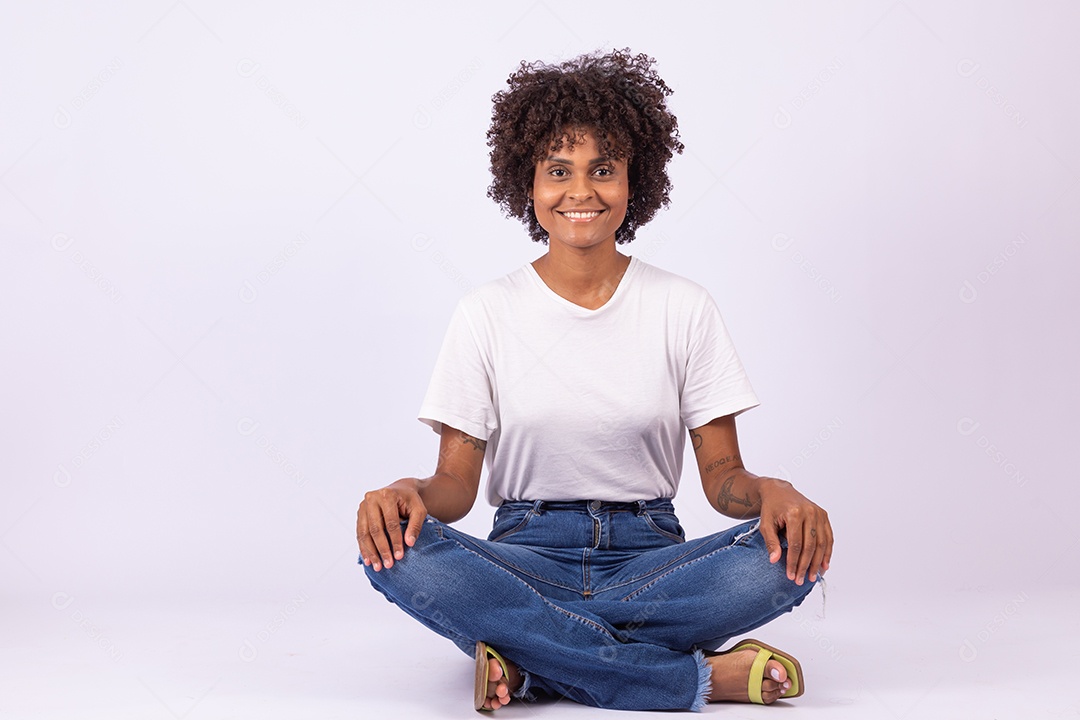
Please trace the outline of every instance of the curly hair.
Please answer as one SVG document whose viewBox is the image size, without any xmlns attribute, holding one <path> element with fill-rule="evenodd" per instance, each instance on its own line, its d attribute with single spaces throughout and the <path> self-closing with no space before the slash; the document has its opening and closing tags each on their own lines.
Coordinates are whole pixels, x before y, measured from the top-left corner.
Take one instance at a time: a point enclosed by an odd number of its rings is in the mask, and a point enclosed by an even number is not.
<svg viewBox="0 0 1080 720">
<path fill-rule="evenodd" d="M 500 207 L 506 216 L 522 220 L 533 240 L 547 245 L 547 233 L 538 222 L 528 200 L 536 164 L 553 149 L 575 145 L 582 129 L 595 131 L 602 155 L 627 160 L 630 198 L 625 219 L 616 232 L 616 243 L 632 242 L 637 228 L 651 220 L 660 208 L 668 206 L 671 186 L 666 167 L 675 152 L 683 153 L 676 117 L 666 108 L 665 98 L 673 92 L 652 68 L 655 60 L 644 54 L 631 55 L 629 48 L 602 55 L 593 52 L 555 65 L 521 62 L 520 68 L 507 79 L 508 88 L 495 94 L 491 126 L 487 133 L 493 179 L 487 193 Z"/>
</svg>

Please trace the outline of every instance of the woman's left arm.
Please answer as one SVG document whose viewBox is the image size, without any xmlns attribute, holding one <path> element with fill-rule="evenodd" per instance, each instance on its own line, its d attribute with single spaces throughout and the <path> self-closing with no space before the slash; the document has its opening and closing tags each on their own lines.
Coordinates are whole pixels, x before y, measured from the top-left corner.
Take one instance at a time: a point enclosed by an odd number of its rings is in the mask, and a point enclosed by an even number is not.
<svg viewBox="0 0 1080 720">
<path fill-rule="evenodd" d="M 703 426 L 689 430 L 706 496 L 713 507 L 722 514 L 739 519 L 761 516 L 760 529 L 773 564 L 782 557 L 779 533 L 783 531 L 788 542 L 787 576 L 801 586 L 808 571 L 810 581 L 816 581 L 820 574 L 828 569 L 833 547 L 833 533 L 826 511 L 798 492 L 789 482 L 779 479 L 754 475 L 744 468 L 739 450 L 734 414 L 715 419 Z"/>
</svg>

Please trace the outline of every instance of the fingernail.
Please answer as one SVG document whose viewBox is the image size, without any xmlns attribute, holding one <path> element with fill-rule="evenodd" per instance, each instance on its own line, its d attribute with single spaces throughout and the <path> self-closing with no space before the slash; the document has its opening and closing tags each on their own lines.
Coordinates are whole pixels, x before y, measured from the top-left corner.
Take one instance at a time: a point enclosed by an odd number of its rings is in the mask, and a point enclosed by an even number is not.
<svg viewBox="0 0 1080 720">
<path fill-rule="evenodd" d="M 774 668 L 775 669 L 772 669 L 770 673 L 773 679 L 777 681 L 780 681 L 780 675 L 778 670 Z"/>
<path fill-rule="evenodd" d="M 379 571 L 381 569 L 380 564 L 376 562 L 372 566 L 375 571 Z"/>
<path fill-rule="evenodd" d="M 399 550 L 400 551 L 395 552 L 395 558 L 400 560 L 403 556 L 403 551 Z"/>
</svg>

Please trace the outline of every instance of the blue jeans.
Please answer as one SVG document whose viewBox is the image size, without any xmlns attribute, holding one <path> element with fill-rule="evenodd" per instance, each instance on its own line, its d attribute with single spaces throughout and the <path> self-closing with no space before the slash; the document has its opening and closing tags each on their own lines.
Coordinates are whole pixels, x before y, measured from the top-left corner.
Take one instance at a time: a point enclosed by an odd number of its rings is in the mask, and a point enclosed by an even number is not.
<svg viewBox="0 0 1080 720">
<path fill-rule="evenodd" d="M 473 657 L 477 640 L 483 640 L 520 668 L 525 682 L 513 695 L 529 701 L 544 693 L 597 707 L 628 710 L 703 709 L 710 687 L 710 671 L 701 649 L 715 650 L 729 639 L 756 628 L 799 605 L 814 584 L 797 585 L 786 577 L 786 555 L 771 565 L 756 520 L 688 542 L 668 498 L 629 503 L 520 501 L 503 503 L 496 511 L 493 528 L 486 541 L 470 536 L 428 516 L 416 542 L 393 566 L 377 572 L 365 565 L 368 580 L 393 603 Z"/>
</svg>

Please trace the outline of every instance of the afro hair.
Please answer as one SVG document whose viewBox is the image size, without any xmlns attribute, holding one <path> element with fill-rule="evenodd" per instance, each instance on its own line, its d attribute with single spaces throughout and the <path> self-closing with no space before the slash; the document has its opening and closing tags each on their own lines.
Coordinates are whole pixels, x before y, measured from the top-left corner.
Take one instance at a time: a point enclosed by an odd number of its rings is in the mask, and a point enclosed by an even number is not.
<svg viewBox="0 0 1080 720">
<path fill-rule="evenodd" d="M 547 245 L 547 234 L 535 217 L 528 200 L 536 164 L 552 150 L 580 141 L 581 130 L 595 131 L 603 155 L 628 161 L 630 198 L 625 219 L 616 232 L 616 243 L 623 244 L 634 240 L 636 229 L 651 220 L 660 208 L 669 205 L 670 182 L 666 167 L 674 153 L 683 151 L 676 118 L 666 107 L 665 98 L 673 92 L 652 68 L 655 60 L 644 54 L 631 55 L 629 48 L 604 54 L 591 53 L 554 65 L 524 62 L 507 80 L 509 87 L 493 95 L 492 123 L 487 133 L 493 180 L 487 192 L 507 216 L 522 220 L 533 240 Z"/>
</svg>

